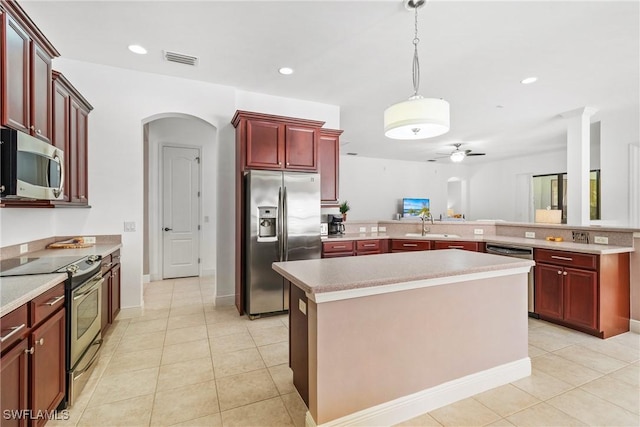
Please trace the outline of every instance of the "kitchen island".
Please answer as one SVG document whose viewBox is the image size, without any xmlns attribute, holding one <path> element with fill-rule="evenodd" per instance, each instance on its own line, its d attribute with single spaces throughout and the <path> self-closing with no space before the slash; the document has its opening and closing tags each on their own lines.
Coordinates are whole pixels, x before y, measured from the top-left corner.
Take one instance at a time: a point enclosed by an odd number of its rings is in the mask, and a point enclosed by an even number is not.
<svg viewBox="0 0 640 427">
<path fill-rule="evenodd" d="M 294 384 L 307 404 L 307 425 L 391 425 L 475 394 L 530 375 L 531 367 L 528 355 L 527 316 L 527 274 L 533 265 L 532 261 L 458 250 L 442 250 L 274 263 L 273 268 L 290 282 L 290 364 L 294 374 Z"/>
</svg>

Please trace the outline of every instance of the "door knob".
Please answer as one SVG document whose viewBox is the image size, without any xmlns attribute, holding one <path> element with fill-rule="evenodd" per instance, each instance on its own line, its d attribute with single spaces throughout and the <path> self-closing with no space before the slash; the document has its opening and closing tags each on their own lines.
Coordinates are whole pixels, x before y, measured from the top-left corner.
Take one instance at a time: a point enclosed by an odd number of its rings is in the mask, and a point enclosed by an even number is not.
<svg viewBox="0 0 640 427">
<path fill-rule="evenodd" d="M 165 227 L 164 230 L 165 231 L 172 231 L 172 228 Z"/>
</svg>

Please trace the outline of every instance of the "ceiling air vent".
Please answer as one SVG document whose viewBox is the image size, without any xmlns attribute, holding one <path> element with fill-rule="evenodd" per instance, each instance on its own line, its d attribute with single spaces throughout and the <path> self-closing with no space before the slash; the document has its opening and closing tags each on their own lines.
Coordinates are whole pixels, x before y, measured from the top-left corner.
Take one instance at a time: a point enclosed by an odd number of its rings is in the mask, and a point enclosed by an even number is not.
<svg viewBox="0 0 640 427">
<path fill-rule="evenodd" d="M 180 53 L 168 51 L 164 51 L 164 58 L 166 61 L 178 63 L 187 65 L 196 66 L 198 63 L 198 59 L 197 57 Z"/>
</svg>

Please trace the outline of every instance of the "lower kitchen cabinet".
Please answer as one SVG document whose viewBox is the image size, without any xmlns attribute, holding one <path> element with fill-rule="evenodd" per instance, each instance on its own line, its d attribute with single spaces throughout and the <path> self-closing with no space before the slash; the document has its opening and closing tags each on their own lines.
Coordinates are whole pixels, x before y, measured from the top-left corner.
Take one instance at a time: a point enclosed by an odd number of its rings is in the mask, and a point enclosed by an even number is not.
<svg viewBox="0 0 640 427">
<path fill-rule="evenodd" d="M 346 257 L 354 255 L 354 241 L 339 240 L 341 241 L 323 242 L 322 247 L 322 258 Z"/>
<path fill-rule="evenodd" d="M 539 249 L 535 249 L 534 258 L 536 262 L 535 273 L 535 311 L 543 319 L 592 334 L 601 338 L 607 338 L 629 330 L 630 298 L 629 253 L 597 255 Z"/>
<path fill-rule="evenodd" d="M 459 241 L 435 241 L 432 245 L 432 249 L 458 249 L 472 251 L 480 252 L 484 252 L 484 242 Z"/>
<path fill-rule="evenodd" d="M 371 239 L 373 240 L 360 240 L 356 241 L 356 248 L 355 255 L 367 255 L 378 254 L 386 252 L 384 245 L 387 241 L 385 240 Z"/>
<path fill-rule="evenodd" d="M 2 326 L 2 337 L 7 345 L 2 348 L 0 364 L 2 391 L 0 405 L 3 415 L 2 426 L 43 426 L 47 420 L 45 412 L 53 411 L 58 407 L 64 398 L 66 390 L 66 371 L 65 367 L 66 349 L 66 314 L 64 306 L 64 298 L 50 297 L 50 293 L 57 294 L 60 288 L 64 291 L 64 283 L 4 316 L 0 322 Z M 27 322 L 26 314 L 29 309 L 30 305 L 31 317 Z M 15 320 L 20 317 L 23 319 L 16 325 Z M 6 418 L 5 414 L 13 415 Z"/>
<path fill-rule="evenodd" d="M 322 258 L 330 258 L 354 256 L 370 255 L 384 253 L 388 252 L 388 239 L 367 239 L 365 240 L 342 240 L 330 242 L 323 242 L 322 251 Z"/>
<path fill-rule="evenodd" d="M 120 251 L 118 250 L 113 253 L 103 257 L 102 262 L 102 272 L 104 281 L 102 285 L 101 326 L 101 330 L 103 334 L 114 321 L 121 308 L 120 297 L 121 290 L 120 259 Z"/>
<path fill-rule="evenodd" d="M 308 408 L 309 402 L 309 373 L 308 340 L 308 320 L 307 315 L 308 301 L 305 292 L 289 282 L 289 321 L 289 341 L 290 345 L 289 358 L 289 365 L 293 372 L 293 383 L 298 392 Z"/>
<path fill-rule="evenodd" d="M 419 251 L 430 250 L 432 242 L 427 240 L 400 239 L 392 239 L 391 244 L 391 252 Z"/>
</svg>

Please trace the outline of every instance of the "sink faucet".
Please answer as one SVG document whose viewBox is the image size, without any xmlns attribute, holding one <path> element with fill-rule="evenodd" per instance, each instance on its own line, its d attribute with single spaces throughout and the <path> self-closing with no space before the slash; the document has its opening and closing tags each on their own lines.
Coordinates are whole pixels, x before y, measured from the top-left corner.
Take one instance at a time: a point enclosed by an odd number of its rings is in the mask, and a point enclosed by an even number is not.
<svg viewBox="0 0 640 427">
<path fill-rule="evenodd" d="M 422 225 L 422 236 L 424 236 L 430 231 L 430 227 L 426 227 L 426 219 L 430 219 L 432 225 L 434 224 L 434 220 L 433 215 L 429 213 L 425 213 L 424 215 L 421 215 Z"/>
</svg>

